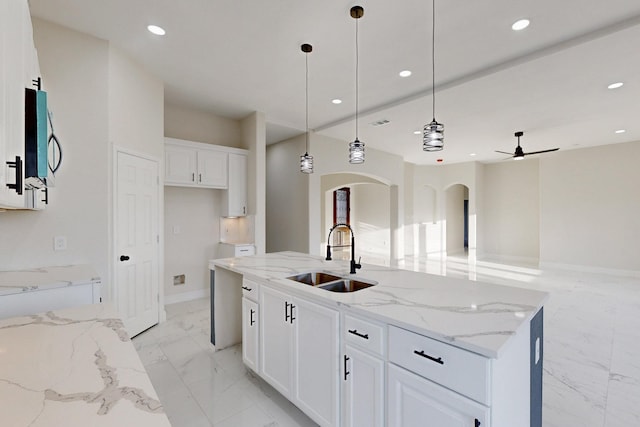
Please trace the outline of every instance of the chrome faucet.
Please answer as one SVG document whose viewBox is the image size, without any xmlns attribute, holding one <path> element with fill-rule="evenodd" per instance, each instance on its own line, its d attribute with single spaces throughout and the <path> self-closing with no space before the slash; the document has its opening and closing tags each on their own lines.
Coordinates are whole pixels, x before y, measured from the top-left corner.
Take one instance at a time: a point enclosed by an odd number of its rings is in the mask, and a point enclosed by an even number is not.
<svg viewBox="0 0 640 427">
<path fill-rule="evenodd" d="M 350 270 L 350 274 L 355 274 L 357 269 L 362 268 L 360 263 L 361 257 L 359 259 L 357 264 L 355 261 L 355 239 L 354 234 L 352 228 L 348 224 L 344 223 L 338 223 L 333 226 L 330 230 L 327 239 L 327 249 L 326 260 L 328 261 L 332 260 L 331 251 L 330 239 L 331 235 L 335 228 L 342 226 L 346 227 L 350 230 L 351 234 L 351 251 Z"/>
</svg>

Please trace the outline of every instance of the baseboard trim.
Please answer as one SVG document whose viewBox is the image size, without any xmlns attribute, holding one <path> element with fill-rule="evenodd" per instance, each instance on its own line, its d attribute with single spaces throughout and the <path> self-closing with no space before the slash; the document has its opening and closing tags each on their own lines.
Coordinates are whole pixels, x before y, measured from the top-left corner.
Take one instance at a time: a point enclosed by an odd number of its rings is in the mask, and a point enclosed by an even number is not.
<svg viewBox="0 0 640 427">
<path fill-rule="evenodd" d="M 191 291 L 175 294 L 169 295 L 165 294 L 164 301 L 166 306 L 167 305 L 182 302 L 184 302 L 206 297 L 210 295 L 209 289 L 202 289 L 200 290 Z"/>
<path fill-rule="evenodd" d="M 548 262 L 540 262 L 540 267 L 548 269 L 566 270 L 598 274 L 603 274 L 621 277 L 627 277 L 640 278 L 640 271 L 636 270 L 613 269 L 611 268 L 598 267 L 579 265 Z"/>
<path fill-rule="evenodd" d="M 495 254 L 483 253 L 482 255 L 478 255 L 477 258 L 478 261 L 494 262 L 513 263 L 523 264 L 538 267 L 540 264 L 538 258 L 531 257 L 515 256 L 509 255 Z"/>
</svg>

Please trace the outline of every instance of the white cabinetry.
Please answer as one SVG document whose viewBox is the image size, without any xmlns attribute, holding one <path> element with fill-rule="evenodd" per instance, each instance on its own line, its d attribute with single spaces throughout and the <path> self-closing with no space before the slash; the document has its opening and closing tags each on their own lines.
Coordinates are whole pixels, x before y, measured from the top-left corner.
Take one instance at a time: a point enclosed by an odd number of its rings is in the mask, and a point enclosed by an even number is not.
<svg viewBox="0 0 640 427">
<path fill-rule="evenodd" d="M 229 163 L 228 190 L 223 202 L 223 208 L 224 216 L 230 217 L 247 216 L 247 156 L 243 154 L 229 153 L 228 163 Z"/>
<path fill-rule="evenodd" d="M 228 171 L 227 167 L 228 153 L 213 146 L 207 147 L 207 144 L 201 144 L 169 138 L 165 138 L 165 185 L 183 186 L 209 188 L 227 188 L 227 177 Z"/>
<path fill-rule="evenodd" d="M 419 376 L 405 370 L 390 363 L 388 370 L 388 427 L 489 427 L 489 408 L 488 408 Z"/>
<path fill-rule="evenodd" d="M 301 298 L 293 297 L 271 287 L 262 285 L 260 291 L 260 335 L 261 359 L 260 372 L 261 376 L 321 426 L 338 426 L 339 398 L 338 378 L 340 370 L 339 363 L 339 315 L 337 311 Z"/>
<path fill-rule="evenodd" d="M 257 303 L 243 296 L 242 301 L 242 326 L 243 358 L 244 363 L 255 372 L 258 372 L 259 366 L 258 358 L 259 354 L 259 319 L 259 307 Z"/>
<path fill-rule="evenodd" d="M 24 167 L 25 87 L 31 87 L 31 80 L 38 77 L 33 71 L 38 69 L 37 60 L 33 43 L 31 21 L 27 0 L 2 0 L 0 4 L 0 69 L 0 207 L 9 208 L 25 208 L 24 189 Z"/>
</svg>

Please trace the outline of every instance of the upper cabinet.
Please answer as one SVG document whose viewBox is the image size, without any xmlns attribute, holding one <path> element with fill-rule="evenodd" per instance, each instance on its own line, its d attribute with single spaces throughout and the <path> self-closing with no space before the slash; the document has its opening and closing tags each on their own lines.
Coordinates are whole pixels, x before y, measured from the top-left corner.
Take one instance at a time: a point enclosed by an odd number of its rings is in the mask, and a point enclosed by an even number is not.
<svg viewBox="0 0 640 427">
<path fill-rule="evenodd" d="M 170 138 L 165 138 L 165 173 L 164 184 L 170 186 L 176 186 L 221 189 L 227 190 L 223 198 L 222 216 L 233 217 L 247 216 L 247 150 L 209 144 L 200 143 Z"/>
<path fill-rule="evenodd" d="M 169 138 L 165 138 L 165 185 L 197 187 L 226 189 L 228 180 L 228 153 L 213 145 L 196 143 Z"/>
</svg>

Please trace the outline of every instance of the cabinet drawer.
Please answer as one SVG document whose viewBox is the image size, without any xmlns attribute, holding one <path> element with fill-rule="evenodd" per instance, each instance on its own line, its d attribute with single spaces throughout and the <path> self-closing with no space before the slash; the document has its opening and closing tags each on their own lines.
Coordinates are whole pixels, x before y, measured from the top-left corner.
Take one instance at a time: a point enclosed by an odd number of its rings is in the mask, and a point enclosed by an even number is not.
<svg viewBox="0 0 640 427">
<path fill-rule="evenodd" d="M 259 283 L 243 278 L 242 290 L 243 296 L 255 302 L 258 302 Z"/>
<path fill-rule="evenodd" d="M 237 245 L 234 252 L 236 257 L 244 256 L 248 256 L 255 255 L 255 246 L 253 245 Z"/>
<path fill-rule="evenodd" d="M 490 405 L 490 360 L 482 356 L 427 337 L 389 325 L 389 361 L 393 363 L 486 405 Z"/>
<path fill-rule="evenodd" d="M 384 357 L 385 330 L 384 326 L 376 323 L 346 314 L 345 313 L 343 327 L 343 335 L 347 343 L 353 344 Z"/>
</svg>

